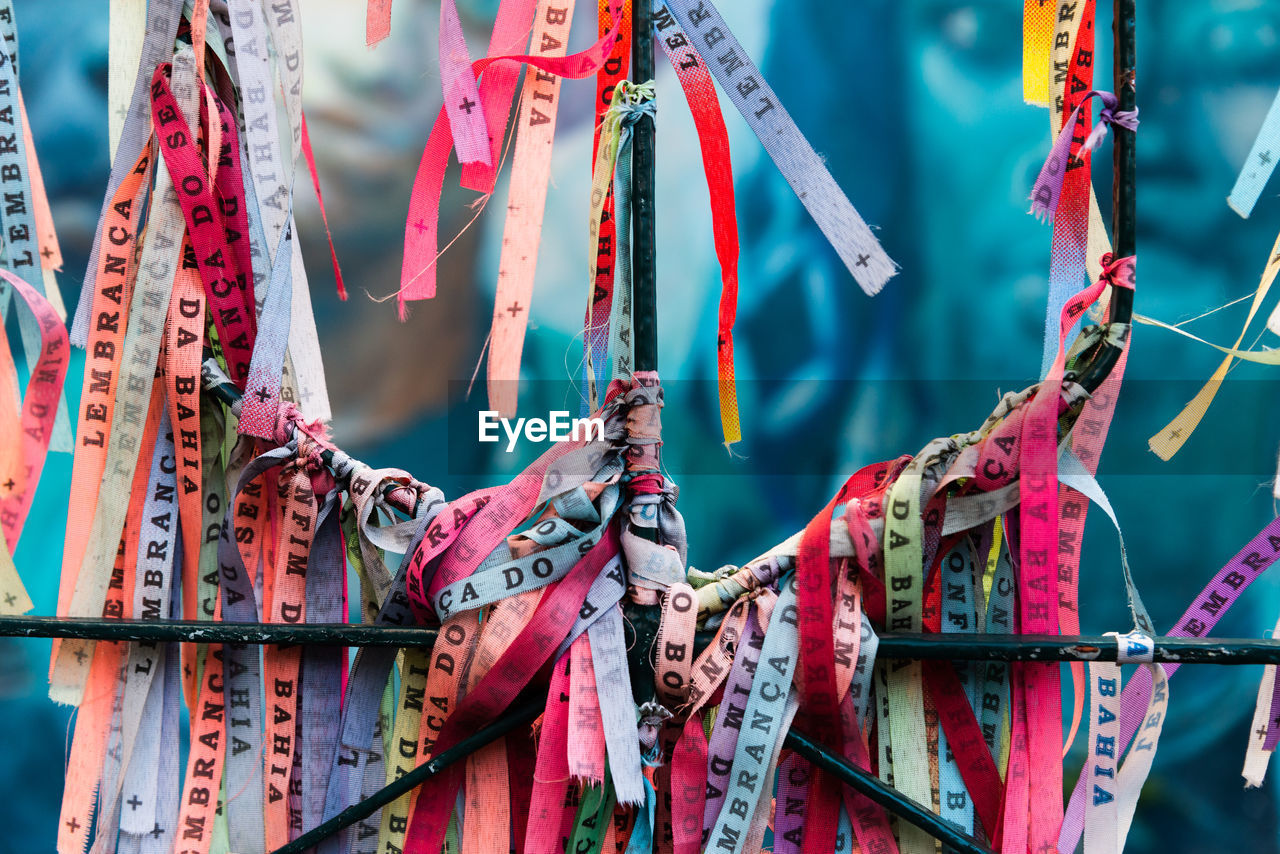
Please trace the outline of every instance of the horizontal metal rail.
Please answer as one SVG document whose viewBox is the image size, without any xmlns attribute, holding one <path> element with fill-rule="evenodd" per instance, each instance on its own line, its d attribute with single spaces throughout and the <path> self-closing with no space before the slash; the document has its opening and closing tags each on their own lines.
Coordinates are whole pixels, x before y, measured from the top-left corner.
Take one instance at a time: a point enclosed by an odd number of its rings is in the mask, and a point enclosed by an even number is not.
<svg viewBox="0 0 1280 854">
<path fill-rule="evenodd" d="M 122 641 L 265 644 L 303 644 L 410 647 L 433 645 L 438 631 L 432 627 L 355 624 L 288 624 L 87 619 L 29 616 L 0 616 L 0 637 L 63 638 Z M 877 655 L 881 658 L 997 661 L 1117 661 L 1118 647 L 1115 638 L 1099 636 L 908 634 L 893 633 L 880 636 Z M 1235 665 L 1280 663 L 1280 639 L 1189 638 L 1160 636 L 1155 638 L 1155 662 Z"/>
<path fill-rule="evenodd" d="M 74 638 L 86 640 L 250 644 L 310 644 L 336 646 L 378 646 L 409 647 L 434 645 L 437 634 L 436 628 L 413 626 L 391 626 L 364 624 L 283 624 L 183 621 L 158 621 L 87 619 L 31 616 L 0 616 L 0 637 L 57 638 Z"/>
</svg>

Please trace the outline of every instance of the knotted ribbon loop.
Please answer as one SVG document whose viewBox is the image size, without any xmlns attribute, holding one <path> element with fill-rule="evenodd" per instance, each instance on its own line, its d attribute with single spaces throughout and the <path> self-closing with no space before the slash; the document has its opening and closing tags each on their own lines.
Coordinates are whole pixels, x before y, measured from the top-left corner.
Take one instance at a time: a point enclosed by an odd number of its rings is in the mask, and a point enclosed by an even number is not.
<svg viewBox="0 0 1280 854">
<path fill-rule="evenodd" d="M 277 445 L 286 445 L 293 438 L 304 435 L 318 445 L 321 450 L 337 451 L 336 446 L 330 441 L 327 425 L 319 419 L 307 421 L 301 412 L 293 403 L 285 401 L 281 403 L 277 414 L 273 438 Z"/>
</svg>

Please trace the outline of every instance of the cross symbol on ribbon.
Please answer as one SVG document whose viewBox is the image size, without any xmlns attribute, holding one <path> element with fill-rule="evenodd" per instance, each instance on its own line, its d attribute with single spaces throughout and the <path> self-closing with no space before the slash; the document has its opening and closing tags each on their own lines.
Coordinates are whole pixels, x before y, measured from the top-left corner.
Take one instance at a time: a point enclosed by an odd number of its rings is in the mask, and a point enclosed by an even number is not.
<svg viewBox="0 0 1280 854">
<path fill-rule="evenodd" d="M 254 393 L 254 396 L 258 398 L 264 404 L 271 396 L 266 387 L 264 386 L 258 391 Z"/>
<path fill-rule="evenodd" d="M 137 806 L 141 805 L 142 802 L 137 797 L 135 793 L 130 799 L 125 802 L 130 805 L 132 811 L 136 811 Z"/>
<path fill-rule="evenodd" d="M 459 106 L 459 108 L 465 111 L 469 116 L 473 108 L 478 105 L 474 102 L 470 101 L 465 95 L 463 100 Z"/>
</svg>

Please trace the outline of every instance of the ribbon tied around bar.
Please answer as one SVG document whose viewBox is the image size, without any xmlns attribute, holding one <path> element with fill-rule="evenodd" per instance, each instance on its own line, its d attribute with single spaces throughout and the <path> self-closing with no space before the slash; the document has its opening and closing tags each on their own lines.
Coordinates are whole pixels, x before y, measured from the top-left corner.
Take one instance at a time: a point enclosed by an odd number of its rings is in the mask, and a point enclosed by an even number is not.
<svg viewBox="0 0 1280 854">
<path fill-rule="evenodd" d="M 1031 211 L 1039 218 L 1052 221 L 1056 212 L 1067 172 L 1081 162 L 1079 158 L 1072 158 L 1070 153 L 1073 140 L 1079 132 L 1078 119 L 1093 98 L 1098 98 L 1103 104 L 1099 122 L 1083 139 L 1083 151 L 1093 152 L 1104 138 L 1108 127 L 1113 124 L 1135 132 L 1138 125 L 1137 108 L 1131 111 L 1119 110 L 1117 96 L 1108 92 L 1093 90 L 1086 94 L 1064 124 L 1054 143 L 1033 187 L 1030 197 L 1032 204 Z"/>
<path fill-rule="evenodd" d="M 1155 644 L 1150 635 L 1138 628 L 1124 634 L 1109 632 L 1107 636 L 1116 638 L 1117 647 L 1117 663 L 1121 664 L 1134 663 L 1153 663 Z"/>
</svg>

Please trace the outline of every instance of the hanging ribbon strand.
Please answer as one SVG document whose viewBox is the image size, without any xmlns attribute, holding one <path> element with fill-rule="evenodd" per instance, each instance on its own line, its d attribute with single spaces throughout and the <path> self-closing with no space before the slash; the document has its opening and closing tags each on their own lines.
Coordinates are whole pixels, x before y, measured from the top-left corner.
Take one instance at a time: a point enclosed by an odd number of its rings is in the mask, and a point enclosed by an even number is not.
<svg viewBox="0 0 1280 854">
<path fill-rule="evenodd" d="M 434 123 L 419 165 L 410 199 L 405 231 L 405 244 L 400 286 L 397 297 L 400 319 L 406 319 L 408 301 L 433 298 L 436 291 L 436 266 L 438 259 L 438 233 L 441 193 L 454 139 L 446 110 L 443 106 Z M 475 60 L 471 65 L 471 74 L 478 78 L 490 65 L 508 63 L 527 64 L 549 75 L 578 80 L 594 73 L 606 62 L 622 22 L 621 0 L 612 0 L 613 28 L 585 51 L 562 57 L 530 55 L 497 55 Z M 498 85 L 486 76 L 480 87 L 480 99 L 484 101 L 488 87 Z M 545 8 L 544 20 L 559 18 L 564 10 Z"/>
<path fill-rule="evenodd" d="M 593 292 L 584 317 L 582 408 L 585 412 L 590 410 L 590 374 L 584 369 L 587 363 L 603 367 L 607 359 L 617 266 L 620 262 L 617 250 L 618 231 L 616 218 L 617 208 L 611 182 L 607 187 L 596 243 L 596 278 Z M 626 0 L 622 8 L 622 29 L 606 62 L 596 73 L 596 95 L 591 162 L 593 169 L 596 163 L 605 117 L 612 103 L 616 87 L 628 77 L 632 56 L 632 37 L 635 25 L 631 17 L 634 11 L 630 0 Z M 608 0 L 598 0 L 598 33 L 604 35 L 612 24 L 612 16 L 608 9 Z M 598 385 L 605 381 L 602 373 L 594 379 Z"/>
<path fill-rule="evenodd" d="M 0 268 L 9 271 L 28 284 L 37 296 L 49 303 L 60 318 L 66 314 L 57 284 L 52 274 L 53 261 L 61 261 L 41 176 L 20 86 L 18 63 L 18 37 L 12 1 L 0 2 L 0 34 L 4 47 L 0 52 L 0 115 L 5 116 L 10 133 L 0 155 L 0 168 L 5 179 L 7 197 L 3 249 L 0 253 Z M 31 309 L 18 313 L 18 327 L 25 359 L 22 365 L 27 376 L 41 356 L 45 334 L 31 300 L 25 300 Z M 48 443 L 55 451 L 68 451 L 72 449 L 69 417 L 64 393 L 59 386 L 55 400 L 53 431 Z M 0 279 L 0 319 L 9 317 L 15 287 L 7 276 Z"/>
<path fill-rule="evenodd" d="M 760 141 L 862 290 L 871 296 L 881 290 L 897 269 L 859 214 L 835 182 L 827 168 L 786 111 L 781 102 L 709 0 L 671 0 L 665 4 L 691 40 L 716 58 L 709 68 Z M 664 7 L 662 0 L 654 0 L 655 11 Z"/>
<path fill-rule="evenodd" d="M 0 328 L 0 433 L 4 438 L 0 450 L 0 579 L 0 614 L 20 614 L 34 607 L 12 561 L 37 489 L 54 431 L 54 424 L 70 355 L 66 331 L 52 305 L 25 281 L 6 270 L 0 269 L 0 277 L 18 293 L 24 310 L 34 316 L 41 333 L 41 347 L 24 392 L 17 386 L 17 371 L 7 337 Z"/>
<path fill-rule="evenodd" d="M 534 281 L 559 106 L 560 78 L 529 67 L 521 95 L 511 180 L 488 351 L 487 384 L 490 406 L 505 418 L 516 414 L 522 348 L 531 310 Z M 529 48 L 546 57 L 561 58 L 566 54 L 574 4 L 562 5 L 553 11 L 549 3 L 541 3 L 535 19 Z M 500 85 L 487 76 L 509 71 L 513 83 L 518 65 L 502 62 L 486 73 L 490 88 Z M 484 177 L 484 185 L 491 189 L 496 169 Z M 502 104 L 502 92 L 493 99 Z"/>
<path fill-rule="evenodd" d="M 1026 103 L 1048 107 L 1050 99 L 1051 52 L 1055 29 L 1056 3 L 1046 3 L 1041 0 L 1024 0 L 1023 23 L 1023 59 L 1022 66 L 1023 98 Z"/>
<path fill-rule="evenodd" d="M 665 7 L 655 10 L 654 25 L 658 40 L 681 84 L 697 130 L 703 166 L 709 192 L 715 250 L 721 273 L 721 291 L 717 322 L 717 369 L 722 435 L 727 447 L 742 439 L 734 366 L 733 329 L 737 314 L 739 249 L 736 207 L 728 134 L 712 77 L 704 59 Z"/>
<path fill-rule="evenodd" d="M 1273 173 L 1276 165 L 1276 156 L 1280 151 L 1280 92 L 1278 92 L 1263 120 L 1262 124 L 1226 202 L 1242 218 L 1249 218 L 1262 192 Z"/>
</svg>

